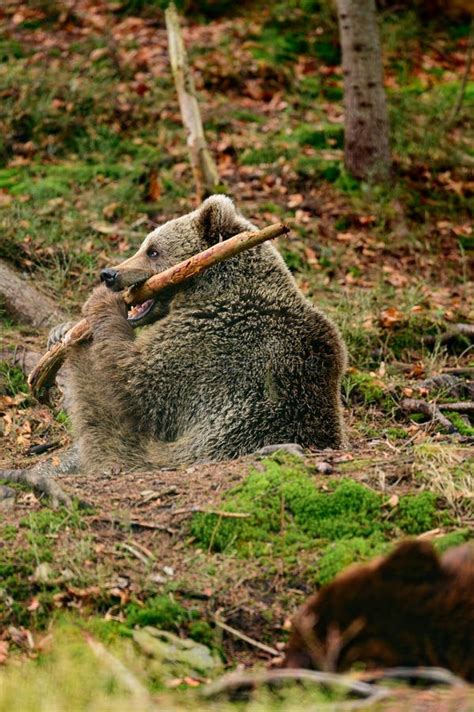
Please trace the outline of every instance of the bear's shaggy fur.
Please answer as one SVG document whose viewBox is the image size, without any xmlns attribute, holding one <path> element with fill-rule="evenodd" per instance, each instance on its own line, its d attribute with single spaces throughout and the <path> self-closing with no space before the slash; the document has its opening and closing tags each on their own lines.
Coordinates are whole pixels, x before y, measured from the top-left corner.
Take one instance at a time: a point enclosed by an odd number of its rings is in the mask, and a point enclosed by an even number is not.
<svg viewBox="0 0 474 712">
<path fill-rule="evenodd" d="M 474 683 L 474 548 L 468 544 L 447 551 L 440 560 L 430 543 L 410 540 L 399 545 L 389 556 L 377 559 L 368 564 L 351 566 L 305 602 L 295 617 L 292 634 L 286 650 L 285 668 L 318 668 L 344 671 L 355 663 L 365 663 L 368 667 L 439 666 L 447 668 Z"/>
<path fill-rule="evenodd" d="M 199 461 L 230 459 L 276 443 L 297 443 L 306 448 L 340 447 L 343 431 L 339 388 L 346 361 L 344 345 L 333 323 L 302 296 L 277 250 L 266 243 L 211 268 L 203 274 L 166 293 L 161 293 L 142 317 L 135 309 L 128 315 L 120 294 L 103 286 L 97 288 L 82 311 L 92 326 L 93 341 L 74 347 L 68 361 L 72 419 L 82 466 L 91 472 L 121 465 L 125 469 L 153 466 L 172 466 Z M 255 227 L 237 213 L 231 200 L 223 196 L 211 196 L 196 211 L 161 226 L 146 237 L 137 254 L 114 269 L 118 276 L 111 289 L 118 290 L 143 280 L 232 235 Z M 137 333 L 132 326 L 147 324 L 147 328 Z"/>
</svg>

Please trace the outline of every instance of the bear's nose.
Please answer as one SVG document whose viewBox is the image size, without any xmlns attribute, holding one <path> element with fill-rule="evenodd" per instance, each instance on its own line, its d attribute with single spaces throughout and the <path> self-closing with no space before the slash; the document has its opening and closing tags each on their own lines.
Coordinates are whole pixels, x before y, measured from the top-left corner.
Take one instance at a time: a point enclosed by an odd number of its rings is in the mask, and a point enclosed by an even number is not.
<svg viewBox="0 0 474 712">
<path fill-rule="evenodd" d="M 106 268 L 101 271 L 100 276 L 100 280 L 105 283 L 107 287 L 113 289 L 116 285 L 118 273 L 115 269 L 111 268 Z"/>
</svg>

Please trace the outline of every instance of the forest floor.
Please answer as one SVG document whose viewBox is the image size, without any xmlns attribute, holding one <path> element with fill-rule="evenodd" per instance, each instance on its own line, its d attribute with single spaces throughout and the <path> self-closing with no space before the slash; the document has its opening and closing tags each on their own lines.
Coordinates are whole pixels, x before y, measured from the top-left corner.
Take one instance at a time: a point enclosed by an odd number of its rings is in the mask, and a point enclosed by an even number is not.
<svg viewBox="0 0 474 712">
<path fill-rule="evenodd" d="M 448 432 L 421 413 L 408 414 L 401 403 L 411 397 L 432 404 L 474 399 L 472 342 L 455 327 L 473 320 L 469 254 L 472 249 L 473 139 L 469 124 L 474 98 L 474 83 L 468 80 L 463 105 L 452 118 L 465 69 L 469 23 L 447 18 L 427 22 L 408 10 L 382 12 L 382 36 L 395 168 L 389 185 L 364 184 L 348 176 L 343 167 L 342 81 L 336 22 L 328 2 L 302 1 L 249 8 L 236 17 L 188 18 L 183 32 L 194 70 L 206 132 L 222 178 L 241 211 L 258 226 L 285 219 L 293 230 L 278 246 L 303 292 L 339 324 L 351 357 L 343 388 L 349 446 L 344 450 L 310 453 L 304 458 L 243 459 L 173 471 L 62 477 L 61 486 L 84 503 L 70 511 L 51 509 L 48 502 L 20 488 L 0 499 L 0 711 L 66 709 L 197 708 L 299 709 L 344 698 L 305 688 L 257 692 L 250 702 L 202 701 L 200 694 L 205 682 L 236 666 L 266 665 L 277 660 L 287 639 L 292 614 L 307 595 L 353 561 L 365 561 L 407 535 L 431 539 L 440 550 L 474 537 L 472 422 L 462 411 L 444 411 L 456 432 Z M 44 1 L 25 3 L 8 0 L 0 10 L 0 256 L 57 301 L 66 314 L 77 315 L 101 268 L 131 255 L 148 230 L 193 208 L 193 183 L 177 101 L 168 65 L 166 33 L 160 4 Z M 54 444 L 48 455 L 70 442 L 69 420 L 58 399 L 51 410 L 31 400 L 21 366 L 23 352 L 43 352 L 47 332 L 14 322 L 3 313 L 0 373 L 0 426 L 3 437 L 0 467 L 28 467 L 40 460 L 35 447 Z M 470 710 L 474 704 L 471 690 L 396 686 L 379 709 Z M 191 649 L 197 660 L 159 640 L 158 628 L 208 647 Z M 320 519 L 309 518 L 296 493 L 303 490 L 315 505 Z M 19 353 L 20 366 L 13 366 L 5 351 Z"/>
</svg>

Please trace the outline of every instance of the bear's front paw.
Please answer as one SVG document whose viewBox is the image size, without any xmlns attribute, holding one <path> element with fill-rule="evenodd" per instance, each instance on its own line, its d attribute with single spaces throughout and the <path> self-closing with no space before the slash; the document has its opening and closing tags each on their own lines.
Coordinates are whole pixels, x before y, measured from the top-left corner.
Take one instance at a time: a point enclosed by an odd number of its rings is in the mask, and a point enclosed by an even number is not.
<svg viewBox="0 0 474 712">
<path fill-rule="evenodd" d="M 69 321 L 56 326 L 51 329 L 48 336 L 47 347 L 48 350 L 52 348 L 55 344 L 61 342 L 64 338 L 67 333 L 74 325 L 75 322 Z"/>
<path fill-rule="evenodd" d="M 85 318 L 92 324 L 97 320 L 102 318 L 108 314 L 119 314 L 127 319 L 127 307 L 123 299 L 122 293 L 112 292 L 102 284 L 94 289 L 93 293 L 84 305 L 82 311 Z"/>
</svg>

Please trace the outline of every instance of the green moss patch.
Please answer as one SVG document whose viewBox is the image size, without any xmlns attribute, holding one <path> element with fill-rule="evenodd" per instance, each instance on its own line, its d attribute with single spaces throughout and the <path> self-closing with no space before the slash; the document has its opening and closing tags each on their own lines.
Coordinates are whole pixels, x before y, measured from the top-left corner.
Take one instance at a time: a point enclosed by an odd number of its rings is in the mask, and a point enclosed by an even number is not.
<svg viewBox="0 0 474 712">
<path fill-rule="evenodd" d="M 318 559 L 316 579 L 323 583 L 353 560 L 365 559 L 384 550 L 392 537 L 402 534 L 415 534 L 433 528 L 443 519 L 447 522 L 446 513 L 438 511 L 436 495 L 426 492 L 401 497 L 396 509 L 389 509 L 386 497 L 355 481 L 347 478 L 318 485 L 307 468 L 295 459 L 280 459 L 276 455 L 274 459 L 266 460 L 262 471 L 253 470 L 242 484 L 228 492 L 218 514 L 200 513 L 193 518 L 191 530 L 199 545 L 209 551 L 233 553 L 243 556 L 282 555 L 289 564 L 303 548 L 313 550 Z"/>
<path fill-rule="evenodd" d="M 383 381 L 379 378 L 368 373 L 354 369 L 351 369 L 344 378 L 344 391 L 347 401 L 355 404 L 368 405 L 377 405 L 388 408 L 392 405 L 392 400 Z"/>
<path fill-rule="evenodd" d="M 360 537 L 355 537 L 351 539 L 335 542 L 327 546 L 325 551 L 313 569 L 313 573 L 316 583 L 323 585 L 331 581 L 335 575 L 355 561 L 365 561 L 370 559 L 377 555 L 385 553 L 391 546 L 389 542 L 379 535 L 375 535 L 365 539 Z"/>
<path fill-rule="evenodd" d="M 14 396 L 21 393 L 27 394 L 29 391 L 25 375 L 21 369 L 15 366 L 12 366 L 6 362 L 0 362 L 0 394 Z"/>
</svg>

